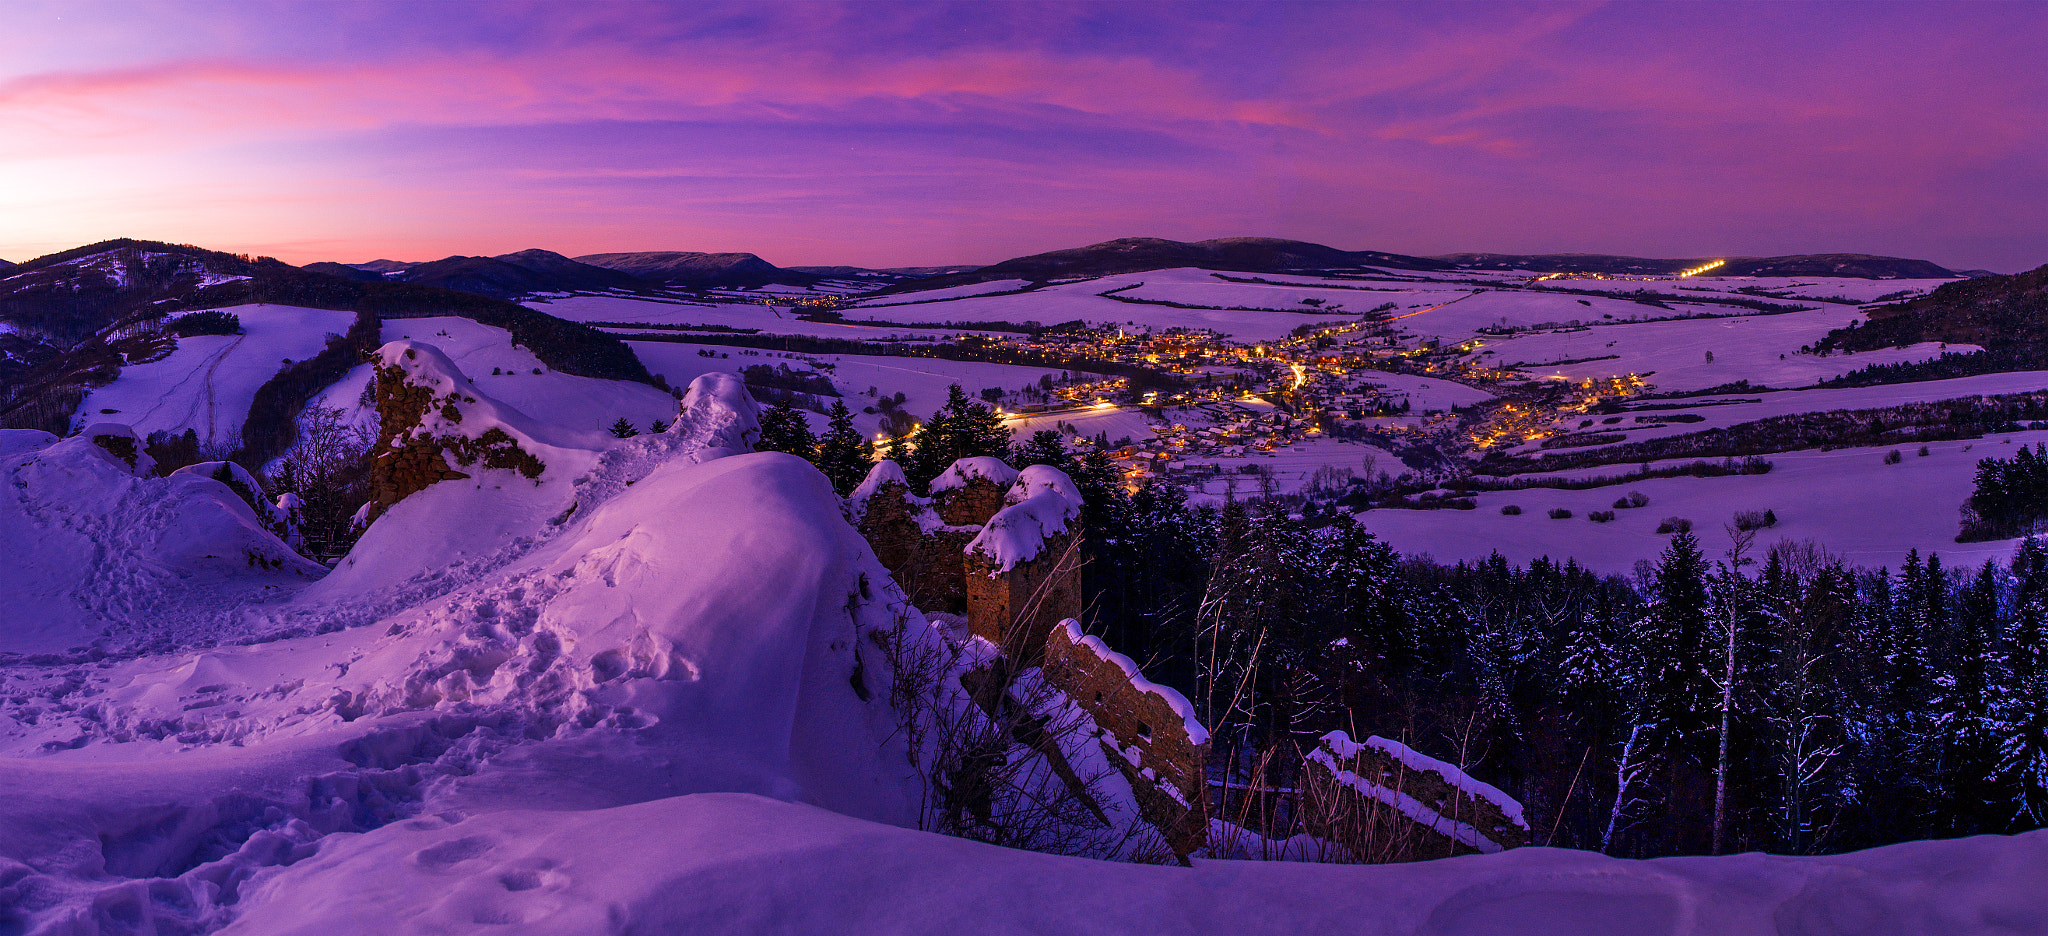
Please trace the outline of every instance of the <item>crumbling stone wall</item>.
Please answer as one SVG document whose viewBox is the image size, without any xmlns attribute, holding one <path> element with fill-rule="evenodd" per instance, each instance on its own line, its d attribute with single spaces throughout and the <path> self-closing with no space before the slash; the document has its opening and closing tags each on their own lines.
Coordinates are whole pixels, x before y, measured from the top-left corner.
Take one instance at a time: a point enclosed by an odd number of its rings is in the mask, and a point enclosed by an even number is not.
<svg viewBox="0 0 2048 936">
<path fill-rule="evenodd" d="M 1208 842 L 1206 768 L 1210 748 L 1207 738 L 1192 739 L 1182 716 L 1162 695 L 1141 688 L 1119 662 L 1105 657 L 1088 644 L 1074 639 L 1067 626 L 1053 628 L 1045 637 L 1042 671 L 1046 679 L 1073 699 L 1108 736 L 1099 741 L 1110 763 L 1116 765 L 1134 791 L 1142 816 L 1161 831 L 1177 854 L 1186 857 Z"/>
<path fill-rule="evenodd" d="M 1027 666 L 1038 661 L 1049 634 L 1061 621 L 1081 615 L 1079 536 L 1071 531 L 1048 538 L 1035 559 L 1017 564 L 1005 572 L 979 551 L 963 555 L 967 615 L 971 632 L 995 644 Z"/>
<path fill-rule="evenodd" d="M 932 496 L 933 506 L 941 519 L 949 526 L 983 526 L 1005 506 L 1006 486 L 1000 486 L 985 478 L 975 476 L 962 486 L 934 492 Z"/>
<path fill-rule="evenodd" d="M 1301 800 L 1300 818 L 1310 833 L 1364 853 L 1361 859 L 1393 861 L 1422 860 L 1502 850 L 1528 844 L 1528 829 L 1509 818 L 1498 804 L 1460 788 L 1456 778 L 1405 763 L 1385 750 L 1362 744 L 1349 756 L 1332 749 L 1327 740 L 1304 761 L 1297 786 Z M 1344 770 L 1365 782 L 1411 799 L 1440 818 L 1426 823 L 1354 787 L 1336 773 Z M 1454 824 L 1462 824 L 1485 840 L 1478 844 L 1459 839 Z"/>
<path fill-rule="evenodd" d="M 910 490 L 903 484 L 888 482 L 881 485 L 867 499 L 856 526 L 883 565 L 917 608 L 958 614 L 965 609 L 964 546 L 973 538 L 974 530 L 936 529 L 928 533 L 913 513 L 920 508 L 912 503 Z"/>
</svg>

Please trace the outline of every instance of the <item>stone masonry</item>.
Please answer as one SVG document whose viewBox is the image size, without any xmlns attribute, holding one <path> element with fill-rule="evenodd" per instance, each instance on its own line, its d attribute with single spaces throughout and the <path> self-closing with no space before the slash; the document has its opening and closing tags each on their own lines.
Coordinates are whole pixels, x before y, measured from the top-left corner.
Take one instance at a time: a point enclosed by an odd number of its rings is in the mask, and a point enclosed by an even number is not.
<svg viewBox="0 0 2048 936">
<path fill-rule="evenodd" d="M 1045 679 L 1084 710 L 1102 732 L 1095 740 L 1126 780 L 1145 820 L 1159 829 L 1174 852 L 1184 860 L 1207 843 L 1206 737 L 1180 694 L 1145 680 L 1130 660 L 1078 631 L 1082 532 L 1078 494 L 1067 475 L 1038 467 L 1021 475 L 991 458 L 950 468 L 929 502 L 911 491 L 894 462 L 879 463 L 850 501 L 858 529 L 918 608 L 966 613 L 970 631 L 1000 648 L 1007 663 L 976 672 L 997 673 L 1038 666 Z M 1008 676 L 977 691 L 977 698 L 1000 696 Z M 1066 762 L 1053 751 L 1047 755 L 1059 770 Z"/>
<path fill-rule="evenodd" d="M 1407 763 L 1377 740 L 1355 745 L 1340 732 L 1333 732 L 1303 761 L 1301 819 L 1311 833 L 1357 851 L 1364 860 L 1425 860 L 1463 854 L 1490 853 L 1527 844 L 1528 828 L 1508 815 L 1500 803 L 1474 792 L 1475 781 L 1449 764 Z"/>
<path fill-rule="evenodd" d="M 1047 633 L 1042 671 L 1048 681 L 1066 693 L 1107 735 L 1098 740 L 1109 762 L 1117 767 L 1130 785 L 1144 818 L 1160 830 L 1177 855 L 1186 857 L 1207 843 L 1207 793 L 1205 767 L 1211 750 L 1206 734 L 1191 737 L 1185 713 L 1176 709 L 1172 699 L 1187 707 L 1187 701 L 1172 691 L 1146 682 L 1126 656 L 1109 652 L 1099 640 L 1077 639 L 1078 630 L 1070 620 Z"/>
</svg>

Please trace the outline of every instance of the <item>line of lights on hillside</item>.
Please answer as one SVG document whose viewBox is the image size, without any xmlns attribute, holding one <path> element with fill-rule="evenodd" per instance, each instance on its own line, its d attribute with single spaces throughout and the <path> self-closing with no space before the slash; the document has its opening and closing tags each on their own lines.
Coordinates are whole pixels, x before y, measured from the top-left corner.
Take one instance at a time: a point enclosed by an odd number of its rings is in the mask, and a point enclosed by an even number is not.
<svg viewBox="0 0 2048 936">
<path fill-rule="evenodd" d="M 1679 277 L 1684 278 L 1699 275 L 1725 265 L 1726 259 L 1718 259 L 1711 262 L 1680 272 Z"/>
</svg>

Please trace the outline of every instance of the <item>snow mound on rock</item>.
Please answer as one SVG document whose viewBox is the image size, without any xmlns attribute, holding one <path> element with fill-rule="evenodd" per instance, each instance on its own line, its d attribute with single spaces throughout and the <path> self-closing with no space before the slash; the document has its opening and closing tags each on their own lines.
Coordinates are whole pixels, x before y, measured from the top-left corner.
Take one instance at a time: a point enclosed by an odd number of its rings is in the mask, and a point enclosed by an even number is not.
<svg viewBox="0 0 2048 936">
<path fill-rule="evenodd" d="M 985 480 L 999 487 L 1006 487 L 1018 478 L 1018 472 L 1000 459 L 995 457 L 981 456 L 959 459 L 933 480 L 929 489 L 932 495 L 962 487 L 977 479 Z"/>
</svg>

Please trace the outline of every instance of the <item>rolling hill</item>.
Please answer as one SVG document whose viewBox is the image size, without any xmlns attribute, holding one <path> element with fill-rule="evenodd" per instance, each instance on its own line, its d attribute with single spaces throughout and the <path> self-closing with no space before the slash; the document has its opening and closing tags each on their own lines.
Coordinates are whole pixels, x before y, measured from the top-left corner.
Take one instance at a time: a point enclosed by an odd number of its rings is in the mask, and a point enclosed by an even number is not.
<svg viewBox="0 0 2048 936">
<path fill-rule="evenodd" d="M 884 293 L 913 292 L 1004 280 L 1020 280 L 1038 283 L 1187 267 L 1240 272 L 1278 272 L 1371 268 L 1438 271 L 1455 268 L 1444 261 L 1373 251 L 1346 251 L 1318 244 L 1274 238 L 1244 237 L 1207 240 L 1193 243 L 1143 237 L 1119 239 L 1083 247 L 1019 257 L 969 271 L 935 276 L 880 291 Z"/>
<path fill-rule="evenodd" d="M 793 285 L 809 285 L 817 280 L 816 276 L 780 268 L 751 253 L 712 253 L 669 251 L 591 254 L 574 258 L 575 262 L 617 271 L 651 282 L 684 287 L 750 287 L 778 283 Z"/>
</svg>

